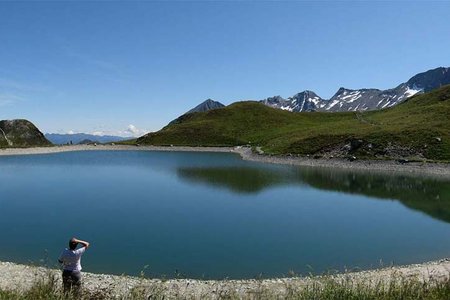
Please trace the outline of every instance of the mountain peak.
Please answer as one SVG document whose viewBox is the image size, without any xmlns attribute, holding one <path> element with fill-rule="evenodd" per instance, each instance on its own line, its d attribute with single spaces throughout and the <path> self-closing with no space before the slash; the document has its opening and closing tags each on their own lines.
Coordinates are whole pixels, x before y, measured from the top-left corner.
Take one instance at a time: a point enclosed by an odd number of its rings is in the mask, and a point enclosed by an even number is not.
<svg viewBox="0 0 450 300">
<path fill-rule="evenodd" d="M 305 90 L 303 91 L 298 93 L 293 96 L 294 97 L 298 95 L 303 95 L 307 97 L 320 97 L 313 91 L 309 90 Z"/>
<path fill-rule="evenodd" d="M 224 107 L 225 105 L 219 102 L 209 98 L 207 99 L 192 109 L 185 113 L 187 114 L 195 112 L 203 112 L 208 111 L 210 110 Z"/>
<path fill-rule="evenodd" d="M 169 125 L 182 122 L 182 121 L 186 116 L 187 115 L 196 112 L 205 112 L 211 110 L 220 108 L 225 107 L 225 105 L 219 102 L 209 98 L 204 101 L 195 107 L 185 113 L 177 118 L 177 119 L 171 121 L 168 125 Z"/>
<path fill-rule="evenodd" d="M 209 98 L 207 99 L 206 100 L 202 102 L 202 104 L 205 103 L 218 102 L 210 98 Z"/>
<path fill-rule="evenodd" d="M 280 96 L 276 96 L 270 97 L 260 101 L 262 103 L 268 106 L 275 108 L 289 111 L 293 112 L 310 111 L 315 111 L 320 105 L 318 104 L 324 101 L 318 95 L 312 91 L 308 90 L 303 91 L 298 93 L 293 96 L 286 99 Z"/>
<path fill-rule="evenodd" d="M 335 93 L 331 99 L 338 97 L 339 95 L 346 94 L 346 93 L 354 91 L 355 90 L 344 88 L 346 87 L 340 87 L 336 93 Z"/>
<path fill-rule="evenodd" d="M 432 69 L 425 72 L 420 73 L 414 76 L 407 81 L 406 84 L 409 88 L 413 88 L 423 90 L 423 92 L 427 92 L 433 90 L 442 86 L 450 83 L 450 68 L 446 67 L 437 67 L 439 68 Z"/>
</svg>

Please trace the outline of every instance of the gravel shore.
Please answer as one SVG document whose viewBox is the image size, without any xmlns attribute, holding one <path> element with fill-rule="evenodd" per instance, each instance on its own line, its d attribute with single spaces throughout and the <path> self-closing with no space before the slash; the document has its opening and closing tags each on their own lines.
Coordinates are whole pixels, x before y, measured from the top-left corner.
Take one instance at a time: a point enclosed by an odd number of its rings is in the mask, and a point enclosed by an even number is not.
<svg viewBox="0 0 450 300">
<path fill-rule="evenodd" d="M 218 299 L 228 295 L 237 298 L 251 299 L 256 295 L 263 296 L 271 296 L 275 295 L 281 299 L 285 295 L 293 291 L 298 291 L 312 284 L 319 284 L 327 280 L 333 280 L 338 283 L 349 282 L 350 281 L 354 284 L 387 284 L 396 280 L 416 280 L 420 282 L 442 282 L 450 278 L 450 260 L 445 259 L 438 261 L 399 267 L 392 267 L 375 270 L 316 277 L 302 277 L 249 280 L 211 280 L 177 279 L 164 280 L 160 279 L 148 279 L 133 277 L 87 273 L 83 273 L 83 289 L 90 293 L 101 293 L 109 295 L 113 298 L 119 298 L 139 289 L 147 295 L 153 295 L 164 296 L 164 299 Z M 15 290 L 24 291 L 28 289 L 38 280 L 44 280 L 54 275 L 58 285 L 61 285 L 61 274 L 59 270 L 40 267 L 16 264 L 8 262 L 0 262 L 0 290 Z"/>
<path fill-rule="evenodd" d="M 450 179 L 450 163 L 413 162 L 403 162 L 392 160 L 358 160 L 350 161 L 347 159 L 340 158 L 326 159 L 316 159 L 304 157 L 290 156 L 274 156 L 257 154 L 246 148 L 235 148 L 234 151 L 239 153 L 244 160 L 255 161 L 267 163 L 282 164 L 309 167 L 332 168 L 336 168 L 356 171 L 390 173 L 394 172 L 408 175 L 423 175 L 448 179 Z"/>
<path fill-rule="evenodd" d="M 169 151 L 192 152 L 214 152 L 237 153 L 245 160 L 268 163 L 292 165 L 310 167 L 333 168 L 337 168 L 357 171 L 362 170 L 362 171 L 398 173 L 413 175 L 424 175 L 443 178 L 450 179 L 450 163 L 412 162 L 403 162 L 391 160 L 360 160 L 350 161 L 342 158 L 324 159 L 316 159 L 304 157 L 290 156 L 273 156 L 254 153 L 250 148 L 244 147 L 180 147 L 144 146 L 122 145 L 74 145 L 72 146 L 38 147 L 34 148 L 5 148 L 0 150 L 0 156 L 5 155 L 27 155 L 56 153 L 74 151 L 109 151 L 113 150 L 124 151 Z"/>
</svg>

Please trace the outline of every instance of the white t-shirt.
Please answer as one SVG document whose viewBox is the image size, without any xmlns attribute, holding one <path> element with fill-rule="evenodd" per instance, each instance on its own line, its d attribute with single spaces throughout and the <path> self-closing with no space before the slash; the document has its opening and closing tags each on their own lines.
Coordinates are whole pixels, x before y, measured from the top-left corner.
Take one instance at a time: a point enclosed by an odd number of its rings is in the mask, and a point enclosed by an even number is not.
<svg viewBox="0 0 450 300">
<path fill-rule="evenodd" d="M 83 247 L 75 250 L 71 250 L 66 248 L 61 254 L 59 258 L 63 265 L 63 269 L 69 271 L 81 271 L 82 268 L 80 263 L 82 254 L 83 254 L 87 248 Z"/>
</svg>

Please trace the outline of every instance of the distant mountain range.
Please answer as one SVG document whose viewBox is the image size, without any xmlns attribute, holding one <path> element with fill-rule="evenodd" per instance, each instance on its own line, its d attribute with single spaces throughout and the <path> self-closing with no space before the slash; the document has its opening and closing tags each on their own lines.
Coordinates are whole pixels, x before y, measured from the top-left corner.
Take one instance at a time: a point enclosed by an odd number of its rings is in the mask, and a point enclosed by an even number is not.
<svg viewBox="0 0 450 300">
<path fill-rule="evenodd" d="M 439 67 L 416 75 L 394 88 L 383 90 L 371 88 L 355 89 L 349 89 L 342 87 L 329 99 L 323 99 L 314 92 L 309 90 L 303 91 L 285 99 L 280 96 L 274 96 L 259 101 L 270 107 L 295 112 L 329 111 L 329 112 L 352 111 L 365 111 L 381 109 L 394 106 L 404 101 L 414 95 L 431 91 L 445 85 L 450 84 L 450 68 Z M 205 111 L 223 107 L 222 103 L 209 99 L 202 103 L 186 113 Z"/>
<path fill-rule="evenodd" d="M 307 90 L 285 99 L 280 96 L 270 97 L 260 101 L 264 104 L 276 108 L 294 112 L 311 111 L 329 111 L 333 112 L 344 111 L 361 111 L 381 109 L 393 106 L 404 101 L 415 94 L 427 92 L 438 88 L 444 85 L 450 84 L 450 68 L 439 67 L 416 75 L 411 78 L 406 82 L 402 83 L 396 87 L 388 90 L 370 89 L 366 88 L 353 90 L 341 87 L 332 98 L 327 100 L 320 97 L 312 91 Z"/>
<path fill-rule="evenodd" d="M 54 144 L 59 145 L 70 144 L 70 143 L 74 144 L 78 144 L 82 142 L 85 143 L 88 141 L 94 143 L 108 143 L 122 141 L 128 139 L 124 137 L 104 135 L 102 136 L 82 133 L 70 134 L 62 134 L 48 133 L 44 136 Z"/>
</svg>

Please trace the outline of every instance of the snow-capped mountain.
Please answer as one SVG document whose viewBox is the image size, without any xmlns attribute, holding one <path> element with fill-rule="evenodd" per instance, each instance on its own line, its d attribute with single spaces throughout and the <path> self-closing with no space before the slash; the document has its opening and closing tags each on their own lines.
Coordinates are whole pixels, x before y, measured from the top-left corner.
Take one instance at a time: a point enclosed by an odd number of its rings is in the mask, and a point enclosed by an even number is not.
<svg viewBox="0 0 450 300">
<path fill-rule="evenodd" d="M 394 88 L 386 90 L 372 89 L 360 89 L 354 90 L 341 87 L 331 99 L 327 100 L 321 98 L 311 91 L 304 91 L 286 99 L 279 96 L 268 98 L 260 101 L 264 104 L 272 107 L 296 112 L 309 111 L 329 111 L 333 112 L 340 111 L 360 111 L 381 109 L 393 106 L 404 101 L 408 98 L 416 94 L 430 91 L 450 83 L 450 68 L 439 68 L 417 74 L 406 82 L 401 84 Z"/>
<path fill-rule="evenodd" d="M 401 84 L 394 88 L 385 90 L 375 89 L 347 89 L 342 87 L 329 99 L 324 99 L 320 97 L 312 91 L 306 90 L 287 98 L 279 96 L 270 97 L 260 101 L 261 103 L 274 108 L 295 112 L 327 111 L 331 112 L 346 111 L 361 111 L 381 109 L 390 107 L 402 102 L 413 95 L 430 91 L 450 83 L 450 68 L 441 67 L 415 75 L 406 82 Z M 173 120 L 170 124 L 176 123 L 186 115 L 195 112 L 202 112 L 226 106 L 221 103 L 211 99 L 207 99 L 175 120 Z"/>
<path fill-rule="evenodd" d="M 294 112 L 309 111 L 315 111 L 318 107 L 322 107 L 325 100 L 319 97 L 318 95 L 311 91 L 306 90 L 291 97 L 285 99 L 280 96 L 276 96 L 265 99 L 261 101 L 265 105 L 280 109 Z"/>
</svg>

